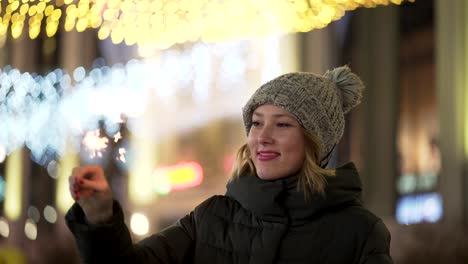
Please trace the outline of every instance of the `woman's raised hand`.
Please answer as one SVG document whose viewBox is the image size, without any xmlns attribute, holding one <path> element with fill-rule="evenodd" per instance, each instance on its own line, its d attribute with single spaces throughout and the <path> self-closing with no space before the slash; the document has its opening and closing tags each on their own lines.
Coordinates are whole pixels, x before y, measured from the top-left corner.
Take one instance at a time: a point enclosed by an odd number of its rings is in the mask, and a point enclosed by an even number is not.
<svg viewBox="0 0 468 264">
<path fill-rule="evenodd" d="M 110 221 L 113 215 L 113 209 L 112 211 L 113 201 L 112 192 L 101 167 L 97 165 L 92 165 L 86 166 L 77 167 L 72 170 L 72 174 L 69 178 L 69 182 L 70 192 L 75 201 L 80 205 L 84 212 L 88 221 L 93 224 L 101 224 Z"/>
</svg>

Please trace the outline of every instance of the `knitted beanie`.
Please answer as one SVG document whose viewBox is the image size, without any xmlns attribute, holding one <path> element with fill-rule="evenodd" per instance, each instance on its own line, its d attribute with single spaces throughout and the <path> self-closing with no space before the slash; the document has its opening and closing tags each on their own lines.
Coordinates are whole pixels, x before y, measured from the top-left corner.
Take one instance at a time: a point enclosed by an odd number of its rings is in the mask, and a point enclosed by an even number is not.
<svg viewBox="0 0 468 264">
<path fill-rule="evenodd" d="M 271 104 L 282 108 L 291 113 L 304 128 L 307 131 L 316 136 L 322 146 L 322 150 L 319 156 L 321 161 L 319 165 L 324 167 L 328 162 L 335 146 L 340 140 L 344 131 L 345 122 L 344 115 L 361 102 L 362 94 L 364 86 L 361 80 L 356 74 L 352 73 L 348 66 L 342 66 L 326 72 L 322 77 L 312 73 L 298 72 L 282 75 L 266 83 L 256 90 L 243 108 L 243 119 L 245 128 L 248 135 L 252 124 L 252 116 L 253 112 L 258 106 L 266 104 Z"/>
</svg>

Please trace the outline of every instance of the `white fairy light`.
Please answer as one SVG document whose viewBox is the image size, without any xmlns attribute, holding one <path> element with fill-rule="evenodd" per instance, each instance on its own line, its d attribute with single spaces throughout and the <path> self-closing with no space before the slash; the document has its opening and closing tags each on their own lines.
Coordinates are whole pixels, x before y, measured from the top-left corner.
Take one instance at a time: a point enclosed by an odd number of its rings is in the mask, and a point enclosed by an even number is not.
<svg viewBox="0 0 468 264">
<path fill-rule="evenodd" d="M 180 130 L 198 126 L 213 119 L 229 115 L 240 108 L 239 102 L 244 100 L 251 87 L 260 84 L 244 81 L 250 79 L 259 80 L 264 68 L 269 66 L 272 70 L 268 74 L 281 74 L 281 66 L 279 60 L 279 45 L 280 37 L 261 40 L 232 42 L 227 44 L 208 44 L 198 43 L 174 50 L 159 51 L 157 56 L 139 60 L 132 60 L 125 64 L 97 67 L 88 72 L 82 67 L 76 68 L 71 75 L 60 69 L 54 70 L 43 76 L 21 72 L 8 66 L 0 71 L 0 159 L 23 146 L 28 146 L 35 161 L 44 162 L 43 166 L 48 166 L 50 159 L 43 159 L 44 155 L 63 157 L 67 145 L 71 147 L 70 151 L 77 153 L 81 143 L 90 150 L 92 156 L 100 156 L 111 139 L 116 143 L 122 140 L 120 130 L 123 122 L 132 133 L 145 133 L 156 138 L 166 135 L 175 129 Z M 153 124 L 144 124 L 145 129 L 139 129 L 143 121 L 142 114 L 148 114 L 149 105 L 153 109 L 185 107 L 187 103 L 178 102 L 180 95 L 191 99 L 190 106 L 204 105 L 215 96 L 229 96 L 230 100 L 223 107 L 223 111 L 211 111 L 208 107 L 195 118 L 190 115 L 172 121 L 170 113 L 159 116 L 162 120 Z M 106 135 L 96 135 L 99 121 L 104 121 Z M 169 126 L 157 126 L 157 123 L 165 123 Z M 153 105 L 153 99 L 162 105 Z M 272 48 L 258 49 L 259 46 Z M 51 164 L 50 172 L 54 171 Z M 196 112 L 188 110 L 190 114 Z"/>
</svg>

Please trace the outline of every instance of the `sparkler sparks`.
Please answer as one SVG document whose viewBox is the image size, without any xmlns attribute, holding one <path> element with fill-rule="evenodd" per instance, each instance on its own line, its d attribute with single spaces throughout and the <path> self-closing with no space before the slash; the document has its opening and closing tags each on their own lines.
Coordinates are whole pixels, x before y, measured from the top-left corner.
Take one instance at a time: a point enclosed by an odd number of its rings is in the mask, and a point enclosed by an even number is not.
<svg viewBox="0 0 468 264">
<path fill-rule="evenodd" d="M 102 151 L 103 151 L 107 148 L 108 144 L 108 138 L 104 137 L 100 137 L 100 133 L 99 130 L 94 130 L 96 131 L 91 131 L 87 132 L 82 142 L 91 153 L 89 157 L 94 158 L 97 156 L 100 158 L 102 157 Z"/>
<path fill-rule="evenodd" d="M 122 137 L 120 131 L 114 135 L 114 142 L 117 143 L 118 141 L 118 140 L 122 139 Z"/>
<path fill-rule="evenodd" d="M 119 157 L 116 159 L 122 161 L 123 163 L 127 163 L 126 162 L 125 154 L 126 152 L 125 148 L 119 148 Z"/>
</svg>

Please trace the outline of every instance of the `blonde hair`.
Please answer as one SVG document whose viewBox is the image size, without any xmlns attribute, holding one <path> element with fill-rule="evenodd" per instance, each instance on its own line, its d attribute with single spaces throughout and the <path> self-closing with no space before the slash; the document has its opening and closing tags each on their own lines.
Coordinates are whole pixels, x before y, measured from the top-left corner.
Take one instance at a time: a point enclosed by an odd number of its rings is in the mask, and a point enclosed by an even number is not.
<svg viewBox="0 0 468 264">
<path fill-rule="evenodd" d="M 298 184 L 298 190 L 302 191 L 307 199 L 314 193 L 324 194 L 327 181 L 325 177 L 337 175 L 334 169 L 324 169 L 319 166 L 320 160 L 319 154 L 321 151 L 321 145 L 317 137 L 303 129 L 306 141 L 305 148 L 305 157 L 303 165 L 299 175 Z M 251 158 L 251 154 L 247 144 L 243 144 L 238 150 L 235 161 L 233 165 L 232 174 L 230 181 L 243 175 L 256 175 L 256 170 Z"/>
</svg>

